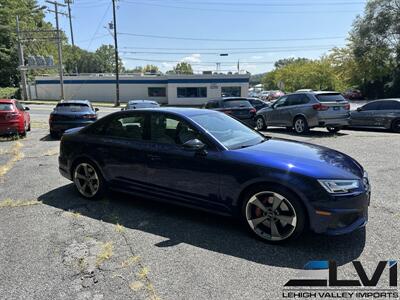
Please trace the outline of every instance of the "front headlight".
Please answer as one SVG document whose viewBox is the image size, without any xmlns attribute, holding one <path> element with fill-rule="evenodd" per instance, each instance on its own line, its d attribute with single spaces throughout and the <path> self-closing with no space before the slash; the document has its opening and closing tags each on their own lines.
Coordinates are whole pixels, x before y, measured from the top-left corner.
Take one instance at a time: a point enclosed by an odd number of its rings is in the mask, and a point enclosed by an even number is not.
<svg viewBox="0 0 400 300">
<path fill-rule="evenodd" d="M 359 188 L 360 184 L 359 180 L 318 180 L 319 183 L 324 187 L 327 192 L 332 193 L 346 193 L 352 190 Z"/>
</svg>

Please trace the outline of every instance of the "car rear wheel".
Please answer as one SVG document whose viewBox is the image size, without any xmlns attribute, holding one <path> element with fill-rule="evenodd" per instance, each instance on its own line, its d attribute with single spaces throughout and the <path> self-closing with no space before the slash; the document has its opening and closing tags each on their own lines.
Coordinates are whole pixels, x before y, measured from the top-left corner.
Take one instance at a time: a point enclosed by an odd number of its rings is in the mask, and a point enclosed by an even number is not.
<svg viewBox="0 0 400 300">
<path fill-rule="evenodd" d="M 327 129 L 330 133 L 336 133 L 340 131 L 341 129 L 341 127 L 336 127 L 328 126 Z"/>
<path fill-rule="evenodd" d="M 31 123 L 29 123 L 28 126 L 27 131 L 31 131 Z"/>
<path fill-rule="evenodd" d="M 294 121 L 293 126 L 296 133 L 301 134 L 308 132 L 309 130 L 308 124 L 305 118 L 303 117 L 296 117 Z"/>
<path fill-rule="evenodd" d="M 264 186 L 253 189 L 246 195 L 242 210 L 242 216 L 248 228 L 252 234 L 266 242 L 273 243 L 282 243 L 297 238 L 303 233 L 306 222 L 306 214 L 302 205 L 296 196 L 292 193 L 284 188 Z"/>
<path fill-rule="evenodd" d="M 262 131 L 260 130 L 265 130 L 266 128 L 265 122 L 263 117 L 262 116 L 258 116 L 256 119 L 256 126 L 257 130 Z"/>
<path fill-rule="evenodd" d="M 396 119 L 398 120 L 394 120 L 392 123 L 392 124 L 391 128 L 393 132 L 400 133 L 400 119 Z"/>
<path fill-rule="evenodd" d="M 104 180 L 101 174 L 92 162 L 82 161 L 77 164 L 74 169 L 73 174 L 73 180 L 76 187 L 79 193 L 86 198 L 91 199 L 97 199 L 104 195 L 106 189 Z"/>
</svg>

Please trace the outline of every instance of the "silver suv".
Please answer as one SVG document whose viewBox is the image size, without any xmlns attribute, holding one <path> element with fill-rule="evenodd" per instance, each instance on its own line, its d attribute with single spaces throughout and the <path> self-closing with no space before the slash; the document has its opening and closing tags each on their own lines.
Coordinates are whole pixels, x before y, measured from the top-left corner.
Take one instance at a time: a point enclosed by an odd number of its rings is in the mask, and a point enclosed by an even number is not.
<svg viewBox="0 0 400 300">
<path fill-rule="evenodd" d="M 264 130 L 268 126 L 272 126 L 285 127 L 290 130 L 293 128 L 299 134 L 307 132 L 310 128 L 317 127 L 326 127 L 329 132 L 338 132 L 344 126 L 349 124 L 349 115 L 350 104 L 340 93 L 334 92 L 322 92 L 312 91 L 310 92 L 300 92 L 287 95 L 281 97 L 273 104 L 268 107 L 264 108 L 257 112 L 256 117 L 256 125 L 258 130 Z"/>
</svg>

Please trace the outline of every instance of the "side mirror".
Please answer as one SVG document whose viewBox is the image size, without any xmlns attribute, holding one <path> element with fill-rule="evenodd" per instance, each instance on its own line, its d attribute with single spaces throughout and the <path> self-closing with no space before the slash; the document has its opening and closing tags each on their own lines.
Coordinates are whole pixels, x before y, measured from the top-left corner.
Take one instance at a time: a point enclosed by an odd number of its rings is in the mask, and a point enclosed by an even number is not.
<svg viewBox="0 0 400 300">
<path fill-rule="evenodd" d="M 358 107 L 356 110 L 357 112 L 361 112 L 362 111 L 362 107 Z"/>
<path fill-rule="evenodd" d="M 204 150 L 206 146 L 203 142 L 198 139 L 193 139 L 186 142 L 182 145 L 184 149 L 188 150 L 197 151 Z"/>
<path fill-rule="evenodd" d="M 99 110 L 99 108 L 95 108 L 95 111 L 98 112 Z"/>
<path fill-rule="evenodd" d="M 24 109 L 25 111 L 29 111 L 31 109 L 29 107 L 25 106 Z"/>
</svg>

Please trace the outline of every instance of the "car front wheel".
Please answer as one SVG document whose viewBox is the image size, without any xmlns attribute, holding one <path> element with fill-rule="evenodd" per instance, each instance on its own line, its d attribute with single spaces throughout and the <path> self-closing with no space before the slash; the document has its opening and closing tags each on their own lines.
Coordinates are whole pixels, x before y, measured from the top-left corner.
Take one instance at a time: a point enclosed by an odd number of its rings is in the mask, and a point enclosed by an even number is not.
<svg viewBox="0 0 400 300">
<path fill-rule="evenodd" d="M 97 199 L 101 197 L 104 193 L 106 189 L 104 180 L 102 176 L 92 162 L 82 161 L 75 166 L 73 173 L 73 180 L 76 187 L 79 193 L 86 198 L 91 199 Z"/>
<path fill-rule="evenodd" d="M 257 130 L 262 131 L 260 130 L 265 130 L 266 128 L 265 122 L 263 117 L 262 116 L 258 116 L 256 119 L 256 126 Z"/>
<path fill-rule="evenodd" d="M 400 119 L 396 120 L 394 120 L 391 127 L 393 132 L 400 133 Z"/>
<path fill-rule="evenodd" d="M 266 186 L 254 189 L 247 194 L 242 209 L 242 215 L 247 226 L 251 233 L 264 241 L 271 243 L 282 243 L 296 238 L 300 236 L 304 230 L 306 221 L 306 215 L 303 207 L 296 196 L 285 189 L 275 188 Z"/>
</svg>

